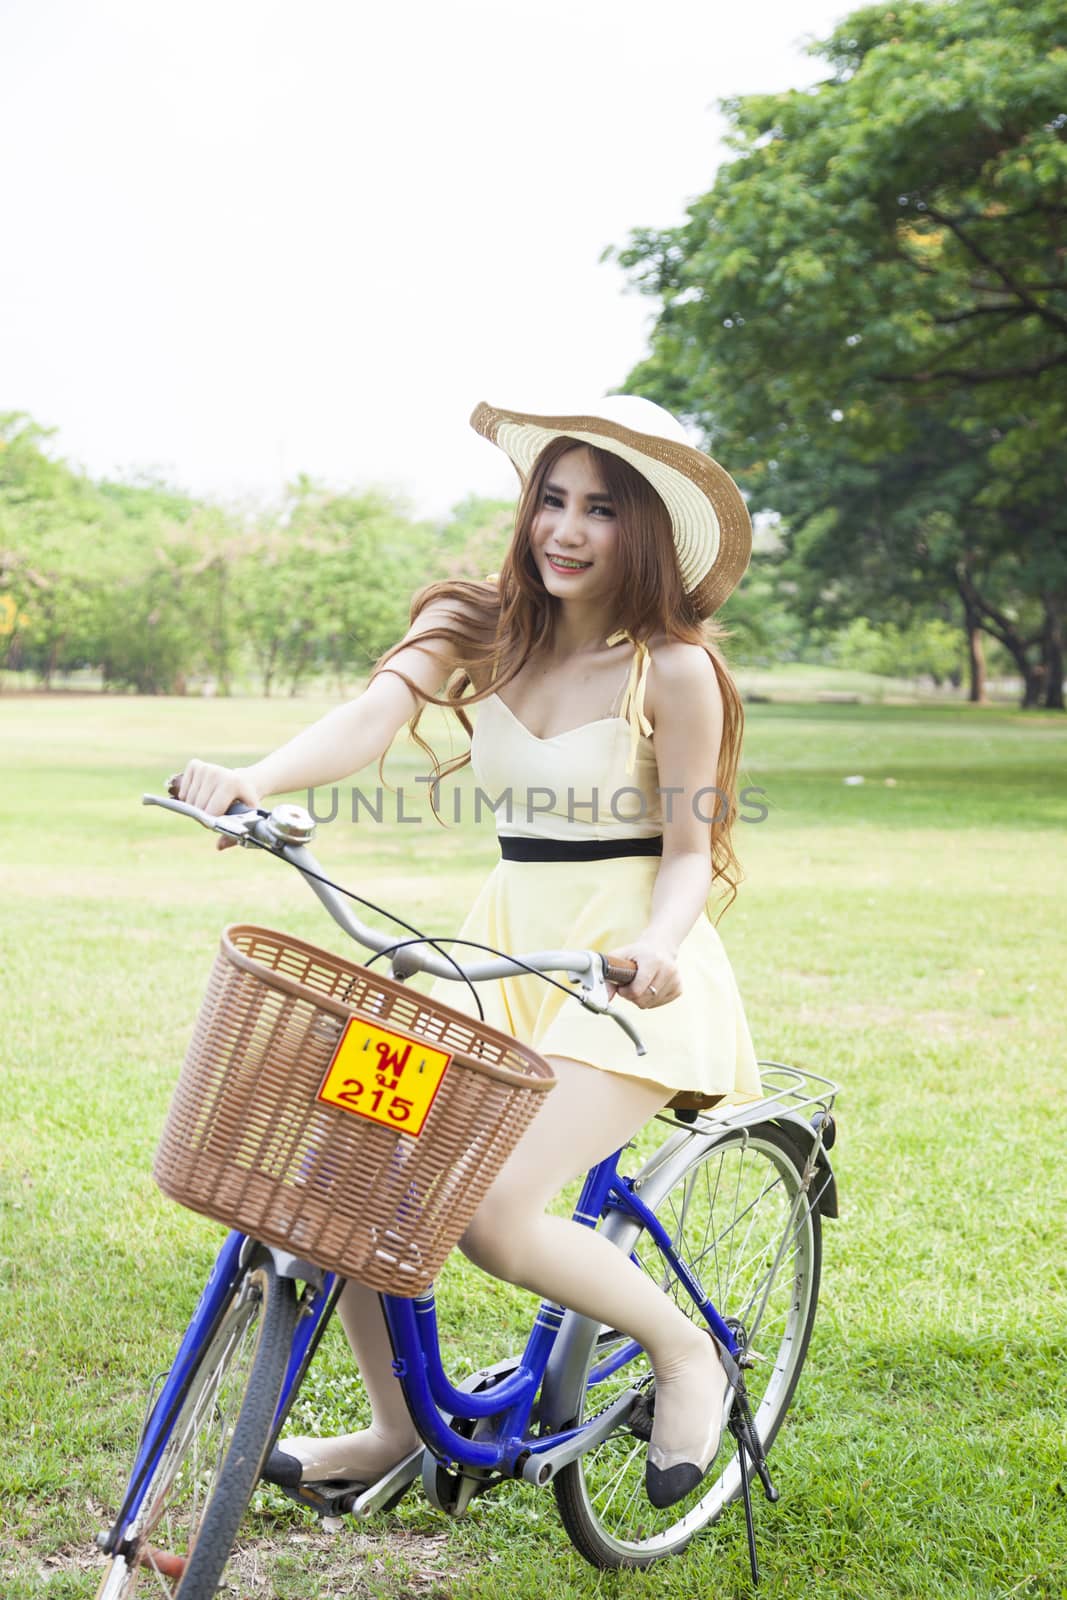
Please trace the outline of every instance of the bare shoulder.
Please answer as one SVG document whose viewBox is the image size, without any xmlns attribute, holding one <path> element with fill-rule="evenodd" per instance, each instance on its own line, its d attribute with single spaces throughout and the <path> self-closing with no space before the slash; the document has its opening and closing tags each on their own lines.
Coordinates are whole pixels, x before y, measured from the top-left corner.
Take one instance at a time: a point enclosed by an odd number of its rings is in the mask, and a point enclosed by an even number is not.
<svg viewBox="0 0 1067 1600">
<path fill-rule="evenodd" d="M 679 687 L 689 684 L 698 685 L 704 682 L 717 683 L 715 669 L 706 650 L 702 646 L 660 635 L 653 636 L 649 643 L 652 669 L 660 681 Z"/>
<path fill-rule="evenodd" d="M 452 592 L 432 596 L 423 605 L 410 625 L 402 643 L 406 652 L 413 650 L 427 654 L 449 675 L 458 668 L 466 671 L 479 688 L 483 687 L 478 665 L 482 654 L 474 642 L 492 635 L 491 620 L 485 607 L 462 594 Z"/>
<path fill-rule="evenodd" d="M 467 629 L 479 616 L 474 603 L 459 595 L 437 595 L 426 602 L 409 628 L 407 636 L 412 637 L 439 628 Z"/>
<path fill-rule="evenodd" d="M 684 715 L 695 711 L 714 714 L 721 713 L 722 696 L 715 668 L 707 652 L 701 645 L 655 635 L 650 642 L 649 701 L 649 714 L 655 723 L 657 707 L 661 716 L 676 708 Z"/>
</svg>

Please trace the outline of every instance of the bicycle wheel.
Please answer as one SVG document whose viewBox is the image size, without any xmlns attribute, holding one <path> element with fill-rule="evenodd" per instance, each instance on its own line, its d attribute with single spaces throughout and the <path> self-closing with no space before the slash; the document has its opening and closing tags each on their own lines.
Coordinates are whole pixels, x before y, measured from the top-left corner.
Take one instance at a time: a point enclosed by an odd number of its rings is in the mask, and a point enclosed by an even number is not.
<svg viewBox="0 0 1067 1600">
<path fill-rule="evenodd" d="M 746 1356 L 746 1382 L 755 1424 L 765 1448 L 769 1448 L 783 1421 L 805 1358 L 816 1309 L 821 1261 L 821 1221 L 803 1189 L 803 1159 L 785 1132 L 769 1124 L 728 1133 L 711 1148 L 698 1148 L 680 1172 L 676 1164 L 641 1188 L 642 1198 L 670 1234 L 675 1248 L 731 1325 Z M 646 1433 L 638 1423 L 621 1429 L 557 1475 L 554 1486 L 562 1521 L 577 1550 L 598 1568 L 642 1567 L 679 1552 L 741 1492 L 740 1471 L 728 1433 L 710 1473 L 686 1500 L 659 1511 L 645 1495 Z M 653 1389 L 652 1370 L 643 1351 L 612 1373 L 610 1360 L 630 1342 L 615 1330 L 590 1330 L 584 1382 L 573 1406 L 576 1421 L 601 1411 L 625 1388 Z M 702 1321 L 694 1304 L 648 1234 L 633 1225 L 619 1229 L 616 1240 L 692 1319 Z"/>
<path fill-rule="evenodd" d="M 243 1272 L 213 1334 L 203 1347 L 167 1440 L 143 1496 L 141 1506 L 98 1591 L 98 1600 L 123 1600 L 132 1595 L 171 1596 L 175 1600 L 208 1600 L 214 1596 L 242 1517 L 259 1476 L 284 1378 L 297 1316 L 293 1281 L 277 1277 L 270 1254 L 259 1250 Z"/>
</svg>

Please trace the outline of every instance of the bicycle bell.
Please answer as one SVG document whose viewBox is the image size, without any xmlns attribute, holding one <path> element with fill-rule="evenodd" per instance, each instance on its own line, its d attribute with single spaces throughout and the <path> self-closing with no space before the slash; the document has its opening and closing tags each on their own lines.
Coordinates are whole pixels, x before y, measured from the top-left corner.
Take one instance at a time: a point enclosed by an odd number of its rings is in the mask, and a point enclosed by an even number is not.
<svg viewBox="0 0 1067 1600">
<path fill-rule="evenodd" d="M 313 838 L 316 830 L 316 823 L 307 810 L 297 804 L 284 803 L 272 809 L 265 823 L 265 827 L 273 842 L 279 845 L 305 845 Z"/>
</svg>

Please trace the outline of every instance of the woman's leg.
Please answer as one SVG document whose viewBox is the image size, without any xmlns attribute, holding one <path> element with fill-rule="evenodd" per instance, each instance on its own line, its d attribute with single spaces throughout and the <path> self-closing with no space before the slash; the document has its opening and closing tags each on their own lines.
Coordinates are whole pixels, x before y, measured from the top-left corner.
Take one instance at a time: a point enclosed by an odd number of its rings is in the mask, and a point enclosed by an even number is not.
<svg viewBox="0 0 1067 1600">
<path fill-rule="evenodd" d="M 325 1438 L 297 1437 L 280 1440 L 279 1450 L 300 1462 L 303 1480 L 335 1478 L 371 1483 L 416 1448 L 419 1438 L 407 1409 L 401 1387 L 392 1369 L 393 1353 L 377 1291 L 349 1281 L 338 1301 L 338 1311 L 371 1405 L 371 1426 L 358 1432 Z"/>
<path fill-rule="evenodd" d="M 648 1353 L 656 1376 L 656 1405 L 650 1459 L 662 1473 L 687 1462 L 704 1466 L 718 1439 L 727 1380 L 713 1343 L 643 1271 L 600 1234 L 563 1217 L 545 1215 L 545 1206 L 570 1182 L 625 1143 L 669 1100 L 671 1092 L 647 1081 L 610 1074 L 571 1059 L 551 1058 L 559 1082 L 492 1186 L 461 1241 L 461 1249 L 484 1270 L 635 1337 Z"/>
</svg>

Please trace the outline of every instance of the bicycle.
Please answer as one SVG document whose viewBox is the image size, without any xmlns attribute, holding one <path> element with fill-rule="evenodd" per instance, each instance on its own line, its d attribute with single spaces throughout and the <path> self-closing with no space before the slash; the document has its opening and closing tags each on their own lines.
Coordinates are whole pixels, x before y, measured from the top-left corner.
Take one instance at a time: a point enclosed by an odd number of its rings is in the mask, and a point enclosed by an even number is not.
<svg viewBox="0 0 1067 1600">
<path fill-rule="evenodd" d="M 417 1477 L 429 1501 L 448 1516 L 462 1516 L 475 1498 L 508 1479 L 553 1489 L 562 1523 L 575 1548 L 598 1569 L 641 1567 L 679 1553 L 733 1501 L 742 1498 L 753 1583 L 759 1579 L 749 1478 L 758 1476 L 768 1500 L 778 1499 L 766 1457 L 786 1415 L 808 1350 L 820 1287 L 822 1218 L 837 1216 L 836 1184 L 827 1153 L 834 1142 L 835 1083 L 803 1069 L 761 1061 L 765 1099 L 722 1115 L 662 1113 L 673 1131 L 634 1176 L 618 1173 L 620 1151 L 588 1172 L 573 1216 L 582 1225 L 596 1226 L 725 1345 L 737 1388 L 726 1426 L 737 1450 L 728 1461 L 726 1439 L 710 1473 L 685 1501 L 657 1512 L 644 1495 L 644 1459 L 654 1411 L 654 1381 L 645 1353 L 626 1335 L 542 1301 L 522 1352 L 453 1384 L 441 1361 L 432 1282 L 415 1295 L 381 1295 L 399 1380 L 423 1444 L 375 1484 L 290 1484 L 284 1492 L 325 1517 L 368 1517 L 395 1504 Z M 337 1303 L 345 1279 L 287 1250 L 234 1230 L 225 1239 L 169 1372 L 149 1403 L 132 1471 L 116 1518 L 97 1542 L 109 1558 L 97 1600 L 119 1600 L 138 1592 L 201 1600 L 214 1595 L 246 1508 Z M 582 1003 L 611 1017 L 643 1049 L 632 1021 L 609 1003 L 605 985 L 632 976 L 594 951 L 502 956 L 461 967 L 419 949 L 423 938 L 399 942 L 358 922 L 308 849 L 315 823 L 295 805 L 212 817 L 174 799 L 145 795 L 142 803 L 163 806 L 295 865 L 341 928 L 362 946 L 390 955 L 392 976 L 402 980 L 418 970 L 483 980 L 526 970 L 566 973 Z"/>
</svg>

